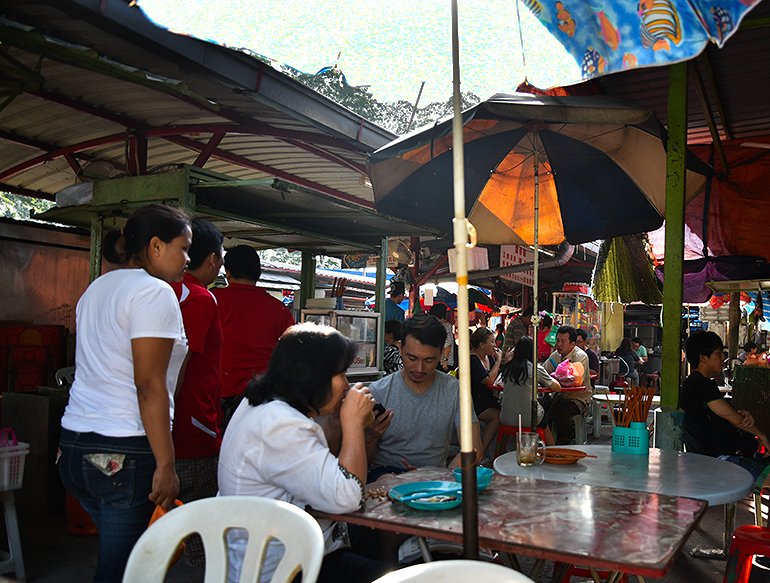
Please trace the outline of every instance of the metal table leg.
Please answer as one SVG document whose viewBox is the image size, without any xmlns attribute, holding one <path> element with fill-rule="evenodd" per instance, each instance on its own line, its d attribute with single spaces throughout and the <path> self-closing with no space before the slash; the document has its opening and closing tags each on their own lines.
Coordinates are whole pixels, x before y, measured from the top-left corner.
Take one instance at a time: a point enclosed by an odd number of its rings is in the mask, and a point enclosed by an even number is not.
<svg viewBox="0 0 770 583">
<path fill-rule="evenodd" d="M 431 552 L 425 537 L 419 536 L 417 539 L 417 543 L 421 553 L 424 562 L 431 562 L 433 561 Z"/>
<path fill-rule="evenodd" d="M 734 529 L 737 506 L 735 502 L 724 505 L 724 521 L 723 544 L 721 549 L 707 549 L 696 547 L 691 550 L 691 556 L 698 558 L 721 560 L 727 559 L 732 533 Z"/>
</svg>

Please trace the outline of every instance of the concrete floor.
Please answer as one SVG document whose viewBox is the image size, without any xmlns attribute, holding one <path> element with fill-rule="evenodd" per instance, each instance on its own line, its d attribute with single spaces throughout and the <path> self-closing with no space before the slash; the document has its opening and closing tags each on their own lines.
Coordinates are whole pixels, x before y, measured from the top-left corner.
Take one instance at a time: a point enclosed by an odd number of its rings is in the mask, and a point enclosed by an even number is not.
<svg viewBox="0 0 770 583">
<path fill-rule="evenodd" d="M 34 583 L 84 583 L 91 580 L 95 567 L 97 547 L 95 537 L 70 535 L 66 530 L 64 516 L 43 516 L 20 511 L 20 528 L 28 582 Z M 709 508 L 699 526 L 687 541 L 668 575 L 662 579 L 648 580 L 669 583 L 721 583 L 725 567 L 725 561 L 692 558 L 689 551 L 696 546 L 711 548 L 720 547 L 724 521 L 723 506 Z M 203 581 L 203 570 L 189 567 L 181 560 L 169 572 L 167 581 L 171 583 L 195 583 Z M 753 523 L 753 502 L 749 497 L 738 504 L 736 526 Z M 751 583 L 770 583 L 770 571 L 760 568 L 753 569 Z M 538 578 L 537 583 L 545 583 L 551 580 L 551 564 L 547 566 Z M 532 561 L 524 559 L 521 564 L 526 574 L 530 572 Z M 609 436 L 604 436 L 599 440 L 589 439 L 589 443 L 609 443 Z M 569 583 L 577 583 L 587 580 L 575 577 Z"/>
</svg>

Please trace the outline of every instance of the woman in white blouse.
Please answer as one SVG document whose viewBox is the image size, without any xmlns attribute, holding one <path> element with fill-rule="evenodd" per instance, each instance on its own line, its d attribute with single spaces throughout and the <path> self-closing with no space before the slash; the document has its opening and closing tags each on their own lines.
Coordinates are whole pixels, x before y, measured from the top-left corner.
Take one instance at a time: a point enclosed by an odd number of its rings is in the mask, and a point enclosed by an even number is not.
<svg viewBox="0 0 770 583">
<path fill-rule="evenodd" d="M 243 400 L 235 412 L 225 433 L 220 454 L 218 473 L 220 496 L 251 495 L 283 500 L 303 508 L 310 506 L 318 510 L 335 513 L 353 512 L 362 506 L 367 465 L 364 431 L 366 420 L 371 417 L 374 402 L 366 388 L 350 388 L 345 374 L 356 354 L 356 346 L 332 327 L 301 324 L 290 327 L 277 343 L 266 372 L 249 383 Z M 325 556 L 318 582 L 371 582 L 384 573 L 388 567 L 348 551 L 347 525 L 319 519 L 325 540 Z M 230 535 L 230 581 L 238 581 L 246 545 L 245 531 L 233 530 Z M 341 439 L 337 456 L 331 451 L 322 427 L 313 419 L 322 416 L 338 419 Z M 261 581 L 269 581 L 282 554 L 282 546 L 274 541 L 268 549 L 261 575 Z"/>
</svg>

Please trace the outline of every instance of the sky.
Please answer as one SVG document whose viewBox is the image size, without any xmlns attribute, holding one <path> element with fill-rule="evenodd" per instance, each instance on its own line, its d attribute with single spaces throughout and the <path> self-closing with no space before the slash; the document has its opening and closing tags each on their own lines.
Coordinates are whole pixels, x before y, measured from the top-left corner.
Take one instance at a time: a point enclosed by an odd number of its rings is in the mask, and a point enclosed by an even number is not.
<svg viewBox="0 0 770 583">
<path fill-rule="evenodd" d="M 236 48 L 247 48 L 280 63 L 287 64 L 307 73 L 315 73 L 323 67 L 338 65 L 351 85 L 367 85 L 376 99 L 383 101 L 405 100 L 414 103 L 423 80 L 426 84 L 420 102 L 422 106 L 434 101 L 446 101 L 452 95 L 451 54 L 451 17 L 449 0 L 196 0 L 139 0 L 139 6 L 157 23 L 169 29 Z M 525 78 L 534 85 L 543 88 L 579 80 L 579 66 L 524 6 L 520 6 L 518 19 L 515 0 L 474 0 L 460 3 L 459 17 L 462 91 L 471 91 L 483 99 L 499 92 L 513 92 Z M 523 63 L 518 21 L 521 25 L 527 67 Z"/>
</svg>

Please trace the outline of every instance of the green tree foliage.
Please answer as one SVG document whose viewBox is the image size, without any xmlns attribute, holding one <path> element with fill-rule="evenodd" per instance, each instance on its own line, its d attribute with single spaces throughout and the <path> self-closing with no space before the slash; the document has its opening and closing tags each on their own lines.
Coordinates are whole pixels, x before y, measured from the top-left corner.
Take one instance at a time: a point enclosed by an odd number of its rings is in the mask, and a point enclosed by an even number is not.
<svg viewBox="0 0 770 583">
<path fill-rule="evenodd" d="M 342 106 L 370 121 L 400 136 L 409 131 L 435 122 L 452 114 L 452 97 L 443 102 L 434 102 L 417 109 L 410 129 L 409 124 L 413 111 L 413 105 L 404 99 L 394 102 L 381 102 L 376 99 L 367 86 L 354 86 L 349 84 L 343 72 L 337 67 L 327 67 L 315 74 L 307 74 L 289 66 L 283 66 L 281 71 Z M 462 110 L 466 109 L 479 103 L 479 98 L 471 92 L 461 94 Z"/>
<path fill-rule="evenodd" d="M 32 213 L 37 213 L 42 212 L 52 207 L 54 203 L 50 201 L 24 196 L 0 192 L 0 216 L 17 219 L 29 219 Z"/>
<path fill-rule="evenodd" d="M 260 258 L 266 262 L 284 264 L 296 266 L 301 266 L 301 252 L 288 250 L 283 248 L 277 248 L 259 251 Z M 317 257 L 317 267 L 328 269 L 339 269 L 341 266 L 341 259 L 323 256 Z"/>
</svg>

